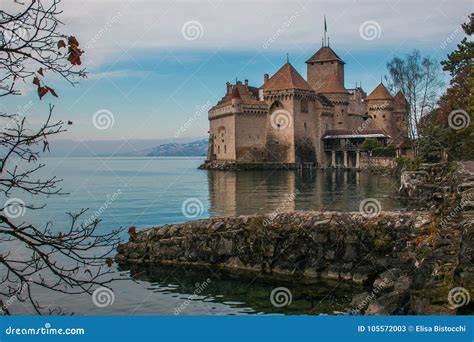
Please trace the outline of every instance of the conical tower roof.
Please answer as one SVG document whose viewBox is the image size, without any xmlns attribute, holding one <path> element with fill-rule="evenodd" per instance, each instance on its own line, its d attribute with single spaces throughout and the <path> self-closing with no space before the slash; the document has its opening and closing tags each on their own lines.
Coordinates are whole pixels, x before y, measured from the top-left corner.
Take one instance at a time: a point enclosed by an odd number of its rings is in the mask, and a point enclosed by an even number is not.
<svg viewBox="0 0 474 342">
<path fill-rule="evenodd" d="M 344 63 L 340 57 L 328 46 L 325 46 L 320 48 L 317 52 L 306 61 L 306 63 L 320 62 L 325 61 L 338 61 L 342 63 Z"/>
<path fill-rule="evenodd" d="M 393 100 L 393 98 L 389 91 L 387 89 L 383 84 L 384 83 L 380 83 L 369 95 L 366 99 L 367 100 Z"/>
<path fill-rule="evenodd" d="M 275 90 L 296 89 L 309 90 L 313 90 L 311 87 L 298 72 L 290 63 L 286 63 L 264 84 L 261 88 L 266 91 Z"/>
</svg>

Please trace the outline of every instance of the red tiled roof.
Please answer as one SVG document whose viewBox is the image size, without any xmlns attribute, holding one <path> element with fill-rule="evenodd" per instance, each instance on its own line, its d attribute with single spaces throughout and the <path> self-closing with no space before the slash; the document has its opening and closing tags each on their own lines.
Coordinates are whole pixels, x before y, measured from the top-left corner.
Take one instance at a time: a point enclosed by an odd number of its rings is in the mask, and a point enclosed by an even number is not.
<svg viewBox="0 0 474 342">
<path fill-rule="evenodd" d="M 348 93 L 348 92 L 345 88 L 342 83 L 337 77 L 334 73 L 325 83 L 316 90 L 317 93 L 325 94 L 326 93 Z"/>
<path fill-rule="evenodd" d="M 396 95 L 394 97 L 395 102 L 399 105 L 404 107 L 407 106 L 407 101 L 404 95 L 401 91 L 398 91 Z"/>
<path fill-rule="evenodd" d="M 285 63 L 262 87 L 262 89 L 266 91 L 275 90 L 297 89 L 308 90 L 313 90 L 311 87 L 298 72 L 290 63 Z"/>
<path fill-rule="evenodd" d="M 247 86 L 239 83 L 232 86 L 232 91 L 224 96 L 215 106 L 211 108 L 211 110 L 218 109 L 226 106 L 231 105 L 232 98 L 241 98 L 242 104 L 247 105 L 266 105 L 265 101 L 259 101 L 255 91 L 258 88 Z M 237 95 L 239 97 L 233 97 Z"/>
<path fill-rule="evenodd" d="M 241 99 L 241 97 L 239 92 L 238 87 L 234 86 L 232 90 L 232 99 Z"/>
<path fill-rule="evenodd" d="M 329 47 L 322 47 L 312 56 L 305 62 L 308 63 L 326 61 L 334 61 L 336 60 L 341 62 L 344 63 L 338 55 Z"/>
<path fill-rule="evenodd" d="M 387 89 L 383 84 L 384 83 L 380 83 L 369 95 L 366 99 L 367 100 L 392 100 L 393 98 L 390 93 Z"/>
</svg>

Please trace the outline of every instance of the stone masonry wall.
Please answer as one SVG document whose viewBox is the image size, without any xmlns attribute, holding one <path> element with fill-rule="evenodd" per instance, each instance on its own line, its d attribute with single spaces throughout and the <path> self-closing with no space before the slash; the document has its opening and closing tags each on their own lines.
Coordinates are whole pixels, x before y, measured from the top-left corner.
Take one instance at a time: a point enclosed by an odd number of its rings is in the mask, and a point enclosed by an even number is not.
<svg viewBox="0 0 474 342">
<path fill-rule="evenodd" d="M 293 212 L 274 215 L 245 216 L 226 218 L 214 218 L 158 227 L 141 231 L 134 240 L 120 246 L 116 259 L 119 264 L 177 264 L 201 266 L 209 266 L 244 271 L 261 273 L 265 276 L 277 276 L 307 279 L 323 278 L 350 281 L 361 284 L 367 284 L 378 274 L 388 268 L 394 267 L 411 270 L 416 262 L 416 247 L 410 242 L 414 237 L 429 234 L 431 223 L 430 214 L 416 212 L 404 213 L 384 212 L 374 218 L 365 218 L 359 213 L 311 212 Z"/>
</svg>

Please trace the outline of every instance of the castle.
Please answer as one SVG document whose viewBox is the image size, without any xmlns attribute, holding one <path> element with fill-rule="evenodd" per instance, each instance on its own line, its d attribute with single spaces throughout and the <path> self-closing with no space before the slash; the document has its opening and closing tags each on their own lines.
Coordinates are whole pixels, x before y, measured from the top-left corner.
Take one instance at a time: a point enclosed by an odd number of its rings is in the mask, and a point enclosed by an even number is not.
<svg viewBox="0 0 474 342">
<path fill-rule="evenodd" d="M 400 91 L 393 97 L 382 82 L 367 96 L 361 86 L 347 90 L 344 85 L 344 62 L 333 50 L 324 36 L 322 47 L 306 61 L 307 67 L 306 81 L 291 64 L 289 60 L 271 77 L 265 73 L 262 87 L 251 87 L 247 80 L 233 84 L 227 82 L 226 93 L 222 99 L 208 111 L 210 125 L 208 155 L 206 165 L 211 168 L 217 164 L 235 164 L 260 165 L 266 168 L 277 167 L 293 168 L 311 166 L 324 168 L 329 167 L 359 168 L 362 150 L 360 145 L 367 139 L 373 139 L 384 145 L 391 144 L 395 145 L 398 155 L 404 154 L 407 140 L 407 114 L 408 106 L 404 96 Z"/>
</svg>

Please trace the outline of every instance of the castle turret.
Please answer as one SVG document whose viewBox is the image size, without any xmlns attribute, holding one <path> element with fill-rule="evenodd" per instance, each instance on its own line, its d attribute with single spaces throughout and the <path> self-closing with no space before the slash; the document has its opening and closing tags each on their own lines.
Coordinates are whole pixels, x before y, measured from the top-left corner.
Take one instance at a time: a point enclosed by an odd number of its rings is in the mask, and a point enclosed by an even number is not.
<svg viewBox="0 0 474 342">
<path fill-rule="evenodd" d="M 239 92 L 237 85 L 235 85 L 232 90 L 232 97 L 231 101 L 232 107 L 232 113 L 241 113 L 241 107 L 242 99 Z"/>
<path fill-rule="evenodd" d="M 394 99 L 383 83 L 380 83 L 369 95 L 365 100 L 367 104 L 368 108 L 368 114 L 371 118 L 376 126 L 377 127 L 384 130 L 386 132 L 393 138 L 397 135 L 397 131 L 393 125 L 393 118 L 392 116 L 394 108 Z"/>
<path fill-rule="evenodd" d="M 328 46 L 324 46 L 316 52 L 313 56 L 306 61 L 307 67 L 307 80 L 311 87 L 316 91 L 331 78 L 334 76 L 338 79 L 341 84 L 344 85 L 344 63 L 340 57 Z"/>
</svg>

